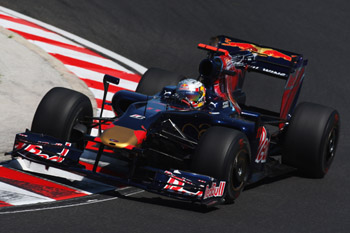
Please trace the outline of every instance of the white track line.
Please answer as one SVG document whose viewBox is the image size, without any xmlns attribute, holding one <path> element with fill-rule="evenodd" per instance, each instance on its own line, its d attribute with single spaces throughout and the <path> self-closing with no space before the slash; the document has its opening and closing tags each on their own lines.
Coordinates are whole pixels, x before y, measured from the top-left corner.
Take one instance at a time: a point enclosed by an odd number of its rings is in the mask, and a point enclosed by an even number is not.
<svg viewBox="0 0 350 233">
<path fill-rule="evenodd" d="M 51 167 L 46 167 L 45 165 L 20 158 L 11 161 L 6 167 L 18 169 L 45 175 L 59 177 L 74 181 L 77 183 L 77 187 L 71 185 L 56 183 L 64 187 L 67 187 L 85 194 L 90 195 L 94 193 L 101 193 L 107 191 L 113 190 L 117 187 L 111 185 L 100 182 L 86 177 L 81 175 L 75 174 L 72 172 L 66 171 L 59 169 Z M 41 176 L 31 175 L 32 176 L 44 180 L 55 183 L 54 181 L 40 177 Z M 0 190 L 2 189 L 1 182 L 0 183 Z M 0 198 L 2 198 L 1 194 Z"/>
<path fill-rule="evenodd" d="M 67 44 L 73 45 L 78 47 L 82 48 L 82 46 L 67 39 L 55 33 L 50 32 L 37 28 L 22 24 L 18 23 L 17 23 L 3 19 L 0 19 L 0 25 L 6 28 L 11 29 L 34 35 L 53 40 Z"/>
<path fill-rule="evenodd" d="M 4 12 L 2 12 L 2 14 L 10 17 L 16 18 L 18 17 L 15 17 Z"/>
<path fill-rule="evenodd" d="M 23 189 L 3 182 L 0 182 L 0 193 L 1 201 L 3 201 L 12 205 L 17 205 L 32 204 L 46 202 L 52 202 L 57 200 L 53 199 L 52 199 Z"/>
<path fill-rule="evenodd" d="M 148 69 L 136 63 L 127 58 L 100 46 L 84 39 L 80 37 L 68 32 L 53 26 L 32 18 L 4 7 L 0 6 L 0 11 L 2 11 L 5 13 L 15 17 L 21 18 L 28 21 L 36 24 L 49 30 L 53 31 L 79 43 L 98 52 L 106 55 L 130 67 L 131 67 L 137 71 L 141 74 L 146 73 L 144 72 Z"/>
<path fill-rule="evenodd" d="M 102 82 L 103 78 L 105 74 L 97 72 L 83 68 L 76 66 L 69 65 L 65 65 L 65 67 L 79 77 L 85 79 L 94 80 L 92 81 Z M 124 79 L 120 79 L 120 83 L 117 86 L 125 89 L 132 90 L 132 91 L 136 90 L 138 83 Z"/>
<path fill-rule="evenodd" d="M 90 88 L 89 86 L 89 90 L 94 94 L 95 98 L 99 99 L 103 99 L 103 97 L 104 91 L 102 90 L 97 89 L 93 88 Z M 114 94 L 115 93 L 109 92 L 107 92 L 106 99 L 106 100 L 111 101 Z"/>
<path fill-rule="evenodd" d="M 28 40 L 44 50 L 49 53 L 58 54 L 68 57 L 87 62 L 113 69 L 118 70 L 129 73 L 133 72 L 129 70 L 108 59 L 84 53 L 69 49 L 58 46 L 40 41 Z"/>
<path fill-rule="evenodd" d="M 89 200 L 83 203 L 74 204 L 66 205 L 51 207 L 47 207 L 32 209 L 22 210 L 16 211 L 12 211 L 0 212 L 0 215 L 11 214 L 19 213 L 32 212 L 42 211 L 47 210 L 60 209 L 74 207 L 87 205 L 111 201 L 119 198 L 117 197 L 111 197 L 113 198 L 109 198 L 101 200 Z M 144 192 L 144 190 L 139 190 L 137 191 L 123 196 L 129 196 L 136 195 L 136 194 Z"/>
<path fill-rule="evenodd" d="M 104 109 L 103 112 L 103 117 L 107 117 L 110 118 L 115 117 L 115 115 L 113 111 L 108 110 Z M 100 114 L 101 109 L 99 107 L 97 110 L 97 116 L 101 115 Z"/>
</svg>

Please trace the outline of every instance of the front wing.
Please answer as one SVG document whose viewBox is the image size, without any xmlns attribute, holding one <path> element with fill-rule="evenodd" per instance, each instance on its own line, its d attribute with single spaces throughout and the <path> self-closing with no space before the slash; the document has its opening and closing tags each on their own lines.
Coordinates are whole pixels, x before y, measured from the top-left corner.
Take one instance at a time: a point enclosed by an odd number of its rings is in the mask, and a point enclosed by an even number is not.
<svg viewBox="0 0 350 233">
<path fill-rule="evenodd" d="M 57 168 L 67 172 L 81 173 L 85 176 L 101 181 L 116 182 L 136 187 L 154 193 L 170 197 L 187 201 L 198 202 L 207 206 L 211 206 L 222 202 L 224 196 L 226 181 L 218 181 L 211 177 L 190 172 L 181 171 L 175 169 L 165 170 L 148 167 L 131 167 L 129 170 L 140 169 L 149 173 L 153 174 L 153 178 L 135 179 L 131 176 L 116 176 L 99 172 L 95 169 L 90 171 L 83 165 L 79 163 L 79 159 L 84 152 L 73 147 L 71 143 L 67 142 L 62 142 L 52 137 L 27 131 L 16 135 L 13 151 L 10 153 L 15 160 L 17 157 L 47 166 Z M 94 162 L 98 164 L 99 160 Z M 23 166 L 21 169 L 26 170 Z"/>
</svg>

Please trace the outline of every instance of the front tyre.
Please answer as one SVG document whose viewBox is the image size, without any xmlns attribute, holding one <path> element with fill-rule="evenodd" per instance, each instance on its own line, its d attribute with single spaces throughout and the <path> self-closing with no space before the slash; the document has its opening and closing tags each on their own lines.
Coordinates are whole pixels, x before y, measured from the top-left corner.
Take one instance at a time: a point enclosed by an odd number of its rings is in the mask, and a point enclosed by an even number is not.
<svg viewBox="0 0 350 233">
<path fill-rule="evenodd" d="M 282 157 L 282 162 L 289 165 L 296 167 L 301 175 L 312 178 L 323 178 L 328 171 L 334 159 L 339 135 L 339 128 L 340 124 L 339 119 L 339 113 L 335 110 L 331 108 L 316 104 L 308 103 L 302 103 L 296 108 L 286 132 Z"/>
<path fill-rule="evenodd" d="M 231 203 L 239 196 L 248 180 L 249 172 L 250 146 L 247 138 L 242 132 L 228 128 L 215 126 L 208 129 L 200 139 L 197 149 L 192 161 L 192 170 L 197 173 L 210 176 L 215 178 L 219 181 L 226 181 L 226 185 L 224 197 L 226 203 Z"/>
<path fill-rule="evenodd" d="M 91 119 L 93 111 L 91 103 L 88 97 L 76 91 L 60 87 L 53 88 L 44 96 L 39 105 L 34 116 L 32 124 L 31 131 L 36 133 L 40 133 L 54 137 L 63 141 L 68 141 L 73 143 L 78 149 L 84 149 L 83 135 L 90 132 Z"/>
</svg>

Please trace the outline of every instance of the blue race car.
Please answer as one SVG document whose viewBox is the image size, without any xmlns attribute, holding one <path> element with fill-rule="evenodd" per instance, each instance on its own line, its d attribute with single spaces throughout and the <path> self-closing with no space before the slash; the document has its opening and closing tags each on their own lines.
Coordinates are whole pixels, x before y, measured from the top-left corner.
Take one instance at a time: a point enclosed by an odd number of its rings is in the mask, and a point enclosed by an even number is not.
<svg viewBox="0 0 350 233">
<path fill-rule="evenodd" d="M 297 103 L 307 61 L 299 54 L 256 44 L 226 36 L 218 36 L 211 39 L 210 45 L 198 44 L 199 48 L 207 51 L 207 58 L 200 63 L 198 79 L 190 79 L 161 69 L 151 68 L 143 75 L 136 92 L 123 90 L 114 94 L 111 102 L 106 102 L 106 95 L 110 83 L 118 85 L 120 79 L 107 75 L 104 79 L 105 92 L 100 117 L 93 117 L 90 100 L 82 94 L 65 88 L 54 88 L 46 94 L 37 108 L 30 131 L 16 135 L 14 149 L 11 153 L 14 159 L 26 160 L 65 171 L 84 174 L 95 179 L 118 182 L 170 197 L 196 202 L 210 206 L 221 202 L 232 203 L 240 194 L 246 185 L 256 182 L 268 176 L 280 175 L 287 172 L 296 171 L 303 176 L 322 178 L 327 172 L 334 158 L 339 134 L 339 113 L 332 108 L 310 103 Z M 247 71 L 260 72 L 286 81 L 280 112 L 273 112 L 245 104 L 246 96 L 242 88 Z M 117 158 L 126 169 L 121 169 L 116 175 L 100 167 L 99 161 L 105 157 Z M 102 118 L 102 111 L 107 104 L 112 106 L 117 117 L 111 118 Z M 87 164 L 80 159 L 83 154 L 94 154 L 95 164 Z M 90 136 L 91 129 L 98 127 L 99 136 Z M 26 169 L 22 162 L 21 169 Z"/>
</svg>

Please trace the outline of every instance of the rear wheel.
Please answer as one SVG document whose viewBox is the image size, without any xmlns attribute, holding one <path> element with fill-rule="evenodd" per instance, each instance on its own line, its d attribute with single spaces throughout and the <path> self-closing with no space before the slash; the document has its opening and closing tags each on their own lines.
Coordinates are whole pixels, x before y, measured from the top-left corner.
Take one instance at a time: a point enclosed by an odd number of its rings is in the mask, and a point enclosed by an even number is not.
<svg viewBox="0 0 350 233">
<path fill-rule="evenodd" d="M 168 86 L 176 86 L 181 80 L 185 78 L 184 76 L 176 74 L 172 72 L 165 70 L 157 68 L 149 68 L 142 77 L 140 81 L 136 90 L 136 92 L 146 95 L 154 95 L 162 90 L 163 87 Z"/>
<path fill-rule="evenodd" d="M 231 203 L 239 196 L 247 181 L 249 174 L 249 169 L 250 149 L 248 140 L 242 132 L 233 129 L 215 126 L 208 129 L 200 139 L 197 150 L 192 161 L 192 170 L 197 173 L 211 176 L 221 181 L 226 181 L 225 196 L 225 203 Z"/>
<path fill-rule="evenodd" d="M 41 101 L 36 111 L 32 124 L 31 130 L 36 133 L 40 133 L 54 137 L 63 141 L 69 141 L 76 145 L 79 149 L 83 149 L 84 147 L 83 135 L 90 132 L 91 119 L 86 119 L 86 117 L 92 117 L 92 106 L 89 98 L 81 93 L 68 89 L 60 87 L 55 87 L 46 94 Z"/>
<path fill-rule="evenodd" d="M 339 113 L 335 110 L 331 108 L 316 104 L 308 103 L 301 103 L 296 109 L 288 126 L 284 143 L 284 149 L 282 157 L 282 162 L 289 165 L 296 167 L 299 171 L 301 175 L 313 178 L 323 178 L 328 171 L 334 159 L 339 133 Z"/>
</svg>

